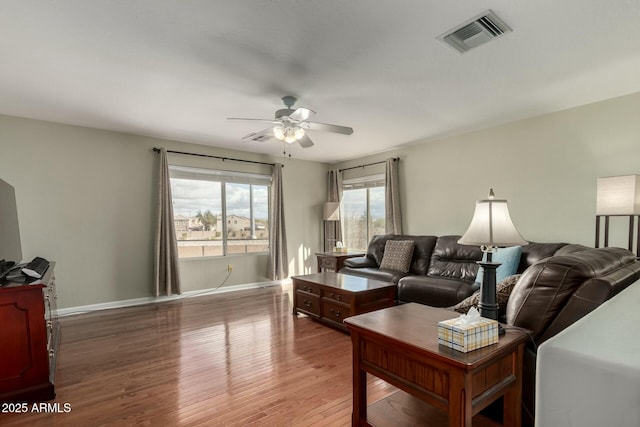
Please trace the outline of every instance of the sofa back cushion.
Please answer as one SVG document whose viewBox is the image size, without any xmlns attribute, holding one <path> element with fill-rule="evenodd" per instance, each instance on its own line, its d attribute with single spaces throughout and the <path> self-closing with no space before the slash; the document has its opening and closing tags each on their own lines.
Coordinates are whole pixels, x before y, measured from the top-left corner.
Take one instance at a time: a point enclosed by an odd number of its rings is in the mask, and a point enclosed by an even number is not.
<svg viewBox="0 0 640 427">
<path fill-rule="evenodd" d="M 461 236 L 442 236 L 438 238 L 432 253 L 430 265 L 428 269 L 428 275 L 434 277 L 438 277 L 458 279 L 465 281 L 474 282 L 479 268 L 477 261 L 481 260 L 483 255 L 480 247 L 476 246 L 462 245 L 457 242 Z"/>
<path fill-rule="evenodd" d="M 414 242 L 414 248 L 409 273 L 420 275 L 426 275 L 434 246 L 436 245 L 437 236 L 422 236 L 402 235 L 388 234 L 386 235 L 375 235 L 370 242 L 367 251 L 367 258 L 373 260 L 377 266 L 381 265 L 386 242 L 390 240 L 410 240 Z"/>
<path fill-rule="evenodd" d="M 517 272 L 520 273 L 524 272 L 530 266 L 543 259 L 556 255 L 556 252 L 568 244 L 564 243 L 540 243 L 530 242 L 529 244 L 522 246 L 522 253 Z"/>
<path fill-rule="evenodd" d="M 563 309 L 575 292 L 584 285 L 594 282 L 600 285 L 611 283 L 605 291 L 610 297 L 635 279 L 634 275 L 628 267 L 632 263 L 636 263 L 634 254 L 626 249 L 616 248 L 601 248 L 584 250 L 565 255 L 546 258 L 533 265 L 524 272 L 512 292 L 507 305 L 506 321 L 510 324 L 531 330 L 534 341 L 538 342 L 554 320 Z M 612 281 L 604 280 L 608 278 L 616 278 Z"/>
</svg>

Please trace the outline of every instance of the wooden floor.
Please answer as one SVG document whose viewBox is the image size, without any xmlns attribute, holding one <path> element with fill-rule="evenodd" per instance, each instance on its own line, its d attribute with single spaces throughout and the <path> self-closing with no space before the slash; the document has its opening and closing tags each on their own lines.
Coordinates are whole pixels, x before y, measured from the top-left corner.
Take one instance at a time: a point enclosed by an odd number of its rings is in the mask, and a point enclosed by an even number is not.
<svg viewBox="0 0 640 427">
<path fill-rule="evenodd" d="M 272 286 L 266 288 L 189 298 L 158 304 L 97 312 L 61 318 L 62 334 L 56 377 L 57 402 L 62 413 L 0 414 L 0 426 L 79 426 L 128 425 L 171 426 L 350 426 L 352 408 L 351 343 L 348 335 L 301 316 L 292 316 L 291 286 Z M 369 377 L 369 400 L 373 402 L 393 392 L 393 388 L 380 380 Z M 70 405 L 70 412 L 64 413 L 64 402 Z"/>
</svg>

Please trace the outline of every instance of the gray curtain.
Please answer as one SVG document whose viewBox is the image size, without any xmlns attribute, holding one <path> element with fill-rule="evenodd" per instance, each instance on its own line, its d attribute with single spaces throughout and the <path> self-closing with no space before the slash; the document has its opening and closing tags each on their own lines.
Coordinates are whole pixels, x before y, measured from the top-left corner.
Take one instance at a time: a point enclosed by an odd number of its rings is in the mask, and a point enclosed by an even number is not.
<svg viewBox="0 0 640 427">
<path fill-rule="evenodd" d="M 159 156 L 160 158 L 159 179 L 157 185 L 157 216 L 156 221 L 155 244 L 154 288 L 156 297 L 164 295 L 180 294 L 180 284 L 177 243 L 173 215 L 171 191 L 169 173 L 169 168 L 166 149 L 162 148 Z"/>
<path fill-rule="evenodd" d="M 269 269 L 269 277 L 273 280 L 280 280 L 285 279 L 288 275 L 288 263 L 284 207 L 284 200 L 282 186 L 282 165 L 277 163 L 273 167 L 271 187 L 271 199 L 269 216 L 270 220 L 269 229 L 269 246 L 270 250 Z"/>
<path fill-rule="evenodd" d="M 341 202 L 342 194 L 342 174 L 338 169 L 328 172 L 328 202 Z M 333 248 L 338 240 L 343 242 L 342 231 L 342 220 L 336 221 L 324 221 L 325 233 L 324 237 L 325 241 L 324 248 Z"/>
<path fill-rule="evenodd" d="M 398 167 L 399 159 L 396 158 L 386 159 L 385 188 L 385 232 L 388 234 L 402 234 L 402 217 L 400 205 L 399 184 L 399 172 Z"/>
</svg>

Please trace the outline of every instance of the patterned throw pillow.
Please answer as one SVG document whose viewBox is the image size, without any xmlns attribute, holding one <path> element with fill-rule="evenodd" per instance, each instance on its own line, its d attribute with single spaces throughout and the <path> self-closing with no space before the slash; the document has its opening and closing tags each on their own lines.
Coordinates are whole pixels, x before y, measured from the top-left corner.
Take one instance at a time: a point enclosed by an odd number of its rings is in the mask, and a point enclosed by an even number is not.
<svg viewBox="0 0 640 427">
<path fill-rule="evenodd" d="M 453 305 L 453 310 L 454 310 L 462 314 L 467 314 L 467 313 L 471 307 L 477 308 L 479 303 L 480 295 L 480 291 L 477 291 L 465 299 L 454 306 Z"/>
<path fill-rule="evenodd" d="M 520 274 L 516 274 L 507 277 L 496 285 L 497 302 L 499 307 L 499 315 L 502 316 L 506 314 L 506 307 L 511 292 L 521 275 Z M 459 313 L 466 314 L 471 307 L 475 307 L 478 308 L 480 297 L 480 291 L 476 291 L 476 292 L 464 300 L 453 306 L 453 309 Z"/>
<path fill-rule="evenodd" d="M 521 275 L 522 274 L 515 274 L 507 277 L 496 285 L 497 301 L 499 308 L 499 313 L 501 316 L 506 314 L 506 309 L 509 297 L 514 287 L 517 283 Z"/>
<path fill-rule="evenodd" d="M 381 269 L 396 271 L 405 273 L 409 271 L 414 248 L 414 242 L 410 240 L 388 240 L 385 245 L 383 256 L 380 266 Z"/>
</svg>

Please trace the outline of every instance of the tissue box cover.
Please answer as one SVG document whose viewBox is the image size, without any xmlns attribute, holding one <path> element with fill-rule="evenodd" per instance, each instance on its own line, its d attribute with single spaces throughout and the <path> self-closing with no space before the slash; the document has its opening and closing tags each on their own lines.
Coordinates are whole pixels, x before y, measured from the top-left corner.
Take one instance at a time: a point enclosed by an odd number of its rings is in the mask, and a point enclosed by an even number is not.
<svg viewBox="0 0 640 427">
<path fill-rule="evenodd" d="M 438 343 L 462 352 L 467 352 L 499 342 L 498 341 L 498 322 L 492 319 L 482 318 L 478 321 L 468 325 L 463 324 L 460 318 L 449 319 L 438 323 Z"/>
</svg>

